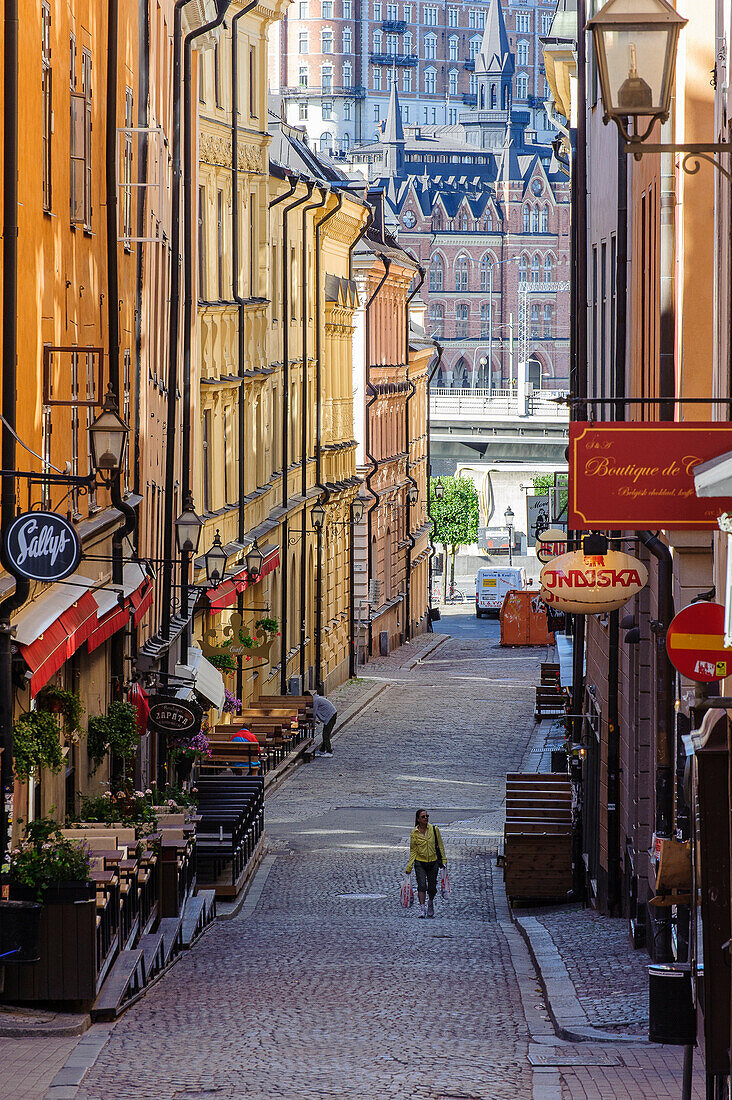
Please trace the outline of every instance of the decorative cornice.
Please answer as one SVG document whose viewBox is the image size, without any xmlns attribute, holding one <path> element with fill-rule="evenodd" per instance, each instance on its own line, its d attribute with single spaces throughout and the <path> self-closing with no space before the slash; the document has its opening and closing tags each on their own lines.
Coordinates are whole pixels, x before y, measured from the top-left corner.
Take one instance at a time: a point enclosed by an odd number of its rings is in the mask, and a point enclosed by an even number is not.
<svg viewBox="0 0 732 1100">
<path fill-rule="evenodd" d="M 199 159 L 200 163 L 216 167 L 230 168 L 232 159 L 232 145 L 231 138 L 222 135 L 202 133 L 199 140 Z M 263 163 L 261 149 L 243 142 L 239 144 L 238 155 L 238 167 L 240 171 L 262 174 L 263 170 Z"/>
</svg>

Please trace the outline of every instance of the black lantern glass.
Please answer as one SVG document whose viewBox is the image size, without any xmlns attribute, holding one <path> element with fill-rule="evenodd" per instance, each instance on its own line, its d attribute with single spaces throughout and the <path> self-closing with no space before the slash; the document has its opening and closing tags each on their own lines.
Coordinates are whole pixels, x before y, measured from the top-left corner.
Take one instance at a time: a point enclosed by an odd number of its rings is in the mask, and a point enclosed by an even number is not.
<svg viewBox="0 0 732 1100">
<path fill-rule="evenodd" d="M 193 555 L 197 553 L 199 547 L 201 534 L 205 522 L 197 515 L 194 509 L 192 495 L 187 492 L 184 502 L 184 508 L 182 513 L 175 521 L 176 542 L 179 553 L 186 552 Z"/>
<path fill-rule="evenodd" d="M 417 486 L 411 486 L 408 492 L 408 500 L 411 505 L 415 505 L 419 498 L 419 492 Z"/>
<path fill-rule="evenodd" d="M 513 511 L 509 505 L 504 514 L 505 523 L 508 528 L 512 527 L 514 521 L 515 515 Z"/>
<path fill-rule="evenodd" d="M 109 476 L 116 474 L 121 468 L 130 427 L 119 416 L 117 399 L 110 385 L 107 390 L 102 410 L 95 418 L 89 427 L 91 462 L 94 469 L 99 473 Z"/>
<path fill-rule="evenodd" d="M 353 500 L 352 511 L 353 522 L 357 524 L 360 523 L 364 515 L 364 502 L 359 499 Z"/>
<path fill-rule="evenodd" d="M 210 548 L 204 556 L 206 565 L 206 573 L 207 579 L 213 587 L 217 587 L 221 582 L 224 576 L 228 560 L 228 556 L 221 540 L 219 531 L 217 530 L 212 544 Z"/>
<path fill-rule="evenodd" d="M 434 493 L 435 499 L 440 500 L 444 497 L 445 488 L 440 478 L 438 478 L 434 486 Z"/>
<path fill-rule="evenodd" d="M 313 507 L 311 511 L 311 519 L 312 525 L 315 530 L 321 530 L 323 526 L 325 518 L 325 509 L 322 504 L 323 503 L 317 502 Z"/>
<path fill-rule="evenodd" d="M 258 579 L 261 575 L 264 557 L 263 552 L 259 549 L 257 540 L 255 540 L 245 557 L 247 571 L 250 577 L 254 580 Z"/>
</svg>

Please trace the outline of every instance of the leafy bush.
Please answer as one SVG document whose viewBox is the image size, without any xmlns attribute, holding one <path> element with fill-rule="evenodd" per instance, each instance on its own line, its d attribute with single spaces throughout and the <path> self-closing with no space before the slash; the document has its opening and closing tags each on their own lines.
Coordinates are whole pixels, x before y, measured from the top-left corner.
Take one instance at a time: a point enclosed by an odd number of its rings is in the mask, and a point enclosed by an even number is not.
<svg viewBox="0 0 732 1100">
<path fill-rule="evenodd" d="M 87 744 L 89 755 L 94 764 L 94 771 L 98 768 L 106 753 L 110 752 L 125 761 L 134 759 L 139 743 L 137 728 L 137 711 L 130 703 L 115 701 L 110 704 L 106 715 L 93 716 L 89 719 Z"/>
<path fill-rule="evenodd" d="M 255 627 L 265 633 L 269 633 L 273 634 L 278 633 L 279 624 L 277 619 L 264 617 L 256 622 Z"/>
<path fill-rule="evenodd" d="M 84 712 L 84 706 L 79 696 L 55 685 L 47 685 L 36 696 L 37 709 L 53 713 L 57 713 L 62 716 L 66 734 L 77 740 L 73 735 L 81 732 L 81 719 Z"/>
<path fill-rule="evenodd" d="M 119 824 L 129 826 L 135 826 L 155 821 L 151 793 L 133 790 L 131 783 L 123 783 L 116 792 L 106 791 L 103 795 L 87 797 L 81 793 L 80 797 L 81 805 L 78 820 L 85 822 L 101 822 L 107 824 Z"/>
<path fill-rule="evenodd" d="M 35 710 L 22 715 L 15 723 L 13 732 L 14 744 L 14 766 L 17 777 L 26 782 L 31 776 L 38 778 L 42 769 L 46 768 L 55 773 L 60 772 L 63 762 L 63 756 L 58 722 L 54 716 L 44 711 Z"/>
<path fill-rule="evenodd" d="M 84 843 L 64 838 L 56 822 L 50 819 L 41 818 L 27 824 L 25 838 L 20 842 L 20 846 L 11 852 L 9 867 L 10 884 L 34 889 L 37 901 L 43 901 L 45 893 L 52 887 L 69 882 L 85 882 L 89 880 L 90 854 Z"/>
</svg>

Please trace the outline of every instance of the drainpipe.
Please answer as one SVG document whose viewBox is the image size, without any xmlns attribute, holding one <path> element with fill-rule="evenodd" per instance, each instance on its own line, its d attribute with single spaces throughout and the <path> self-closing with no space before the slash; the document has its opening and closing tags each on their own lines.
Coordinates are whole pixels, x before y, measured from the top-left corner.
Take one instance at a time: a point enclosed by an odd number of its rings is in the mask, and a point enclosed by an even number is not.
<svg viewBox="0 0 732 1100">
<path fill-rule="evenodd" d="M 301 431 L 301 494 L 303 498 L 301 550 L 300 603 L 300 669 L 301 691 L 305 688 L 306 605 L 307 591 L 307 538 L 305 533 L 307 520 L 305 505 L 308 489 L 308 471 L 309 415 L 308 402 L 309 376 L 308 327 L 309 311 L 308 304 L 308 252 L 307 221 L 309 212 L 322 208 L 326 204 L 329 193 L 327 187 L 320 187 L 320 200 L 302 207 L 302 274 L 301 297 L 302 326 Z M 319 282 L 315 279 L 315 296 L 319 300 Z"/>
<path fill-rule="evenodd" d="M 434 341 L 436 348 L 436 357 L 434 365 L 429 374 L 426 390 L 426 454 L 427 476 L 427 512 L 430 525 L 429 537 L 430 547 L 430 561 L 428 571 L 428 598 L 429 616 L 428 631 L 433 631 L 432 609 L 432 559 L 434 555 L 434 539 L 435 521 L 431 511 L 431 495 L 430 491 L 432 474 L 431 469 L 430 422 L 430 392 L 432 381 L 440 366 L 444 352 L 444 346 L 438 342 Z"/>
<path fill-rule="evenodd" d="M 142 297 L 144 261 L 144 250 L 141 244 L 137 247 L 136 266 L 135 354 L 134 425 L 134 492 L 140 494 L 141 375 L 142 341 Z M 140 2 L 139 50 L 141 61 L 138 82 L 138 126 L 144 129 L 148 126 L 149 70 L 150 68 L 150 15 L 148 2 Z M 148 137 L 142 134 L 139 141 L 140 171 L 140 179 L 147 180 L 148 164 Z M 138 225 L 142 226 L 146 207 L 144 189 L 138 187 L 137 204 Z"/>
<path fill-rule="evenodd" d="M 388 277 L 392 261 L 382 253 L 377 253 L 384 266 L 384 274 L 366 303 L 365 312 L 365 337 L 366 381 L 365 392 L 371 395 L 365 406 L 365 454 L 371 465 L 371 469 L 366 476 L 367 489 L 373 499 L 367 510 L 367 557 L 369 582 L 372 577 L 373 566 L 372 539 L 372 512 L 378 506 L 379 498 L 370 485 L 379 466 L 370 451 L 371 442 L 370 419 L 370 411 L 378 396 L 378 392 L 372 387 L 370 379 L 370 308 L 375 299 Z M 371 652 L 373 639 L 373 623 L 369 612 L 369 652 Z"/>
<path fill-rule="evenodd" d="M 289 319 L 288 218 L 289 212 L 309 200 L 315 185 L 313 181 L 304 181 L 306 193 L 283 208 L 281 249 L 282 253 L 281 275 L 282 279 L 282 337 L 283 359 L 282 428 L 282 502 L 283 512 L 281 530 L 281 570 L 282 574 L 281 593 L 281 639 L 280 694 L 287 695 L 287 605 L 289 582 L 289 559 L 288 510 L 289 422 Z M 270 209 L 294 192 L 299 178 L 295 176 L 291 191 L 270 203 Z"/>
<path fill-rule="evenodd" d="M 2 414 L 5 422 L 2 434 L 2 470 L 16 470 L 16 440 L 13 434 L 17 427 L 17 264 L 18 220 L 18 0 L 4 0 L 3 90 L 4 98 L 3 131 L 4 154 L 3 177 L 3 235 L 2 266 L 3 277 L 2 298 L 3 317 L 2 334 Z M 4 750 L 0 756 L 0 866 L 10 845 L 10 830 L 8 808 L 13 806 L 13 732 L 14 710 L 12 674 L 12 613 L 26 601 L 31 586 L 28 580 L 16 578 L 14 593 L 0 602 L 0 745 Z M 1 506 L 2 526 L 5 530 L 13 520 L 15 511 L 15 478 L 9 474 L 2 477 Z"/>
<path fill-rule="evenodd" d="M 220 27 L 232 0 L 217 0 L 217 15 L 212 20 L 186 35 L 184 43 L 183 84 L 183 108 L 185 116 L 183 159 L 184 251 L 184 281 L 182 435 L 182 499 L 192 493 L 191 480 L 191 352 L 193 317 L 193 140 L 192 107 L 192 56 L 194 40 Z M 183 555 L 181 569 L 181 615 L 187 620 L 189 608 L 189 555 Z M 190 639 L 190 625 L 185 625 L 181 638 L 181 660 L 185 663 Z"/>
<path fill-rule="evenodd" d="M 320 502 L 325 503 L 330 495 L 322 482 L 322 446 L 321 441 L 322 419 L 322 349 L 321 326 L 322 317 L 321 274 L 321 234 L 323 226 L 334 217 L 342 207 L 343 195 L 341 191 L 335 192 L 336 204 L 332 210 L 319 220 L 315 230 L 315 343 L 316 379 L 316 484 L 325 494 Z M 323 694 L 322 671 L 322 529 L 316 533 L 316 633 L 315 637 L 316 649 L 315 659 L 316 673 L 316 682 L 318 693 Z M 349 250 L 349 272 L 350 268 L 351 246 Z"/>
<path fill-rule="evenodd" d="M 425 278 L 425 269 L 419 262 L 412 252 L 404 249 L 417 265 L 420 280 L 406 298 L 405 307 L 405 360 L 407 381 L 410 388 L 405 404 L 405 433 L 407 453 L 407 478 L 418 491 L 418 486 L 415 480 L 411 475 L 410 450 L 410 428 L 409 405 L 416 392 L 416 386 L 409 376 L 409 354 L 410 350 L 409 329 L 409 306 L 412 300 L 421 289 Z M 411 527 L 411 506 L 407 498 L 407 531 L 409 542 L 407 554 L 405 624 L 405 640 L 409 641 L 411 637 L 411 583 L 412 553 L 415 543 Z"/>
</svg>

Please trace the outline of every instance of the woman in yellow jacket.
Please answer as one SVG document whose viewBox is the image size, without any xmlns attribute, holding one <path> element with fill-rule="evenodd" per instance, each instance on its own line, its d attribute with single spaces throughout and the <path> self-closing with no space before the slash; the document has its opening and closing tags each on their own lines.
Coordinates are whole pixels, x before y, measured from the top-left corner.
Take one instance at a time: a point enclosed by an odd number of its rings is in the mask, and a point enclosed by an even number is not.
<svg viewBox="0 0 732 1100">
<path fill-rule="evenodd" d="M 406 874 L 410 876 L 413 865 L 416 872 L 420 918 L 434 918 L 434 899 L 437 888 L 438 868 L 446 866 L 444 843 L 437 827 L 429 825 L 429 814 L 421 808 L 415 815 L 415 824 L 410 837 L 410 856 Z M 425 913 L 425 897 L 426 893 L 428 897 L 427 911 Z"/>
</svg>

